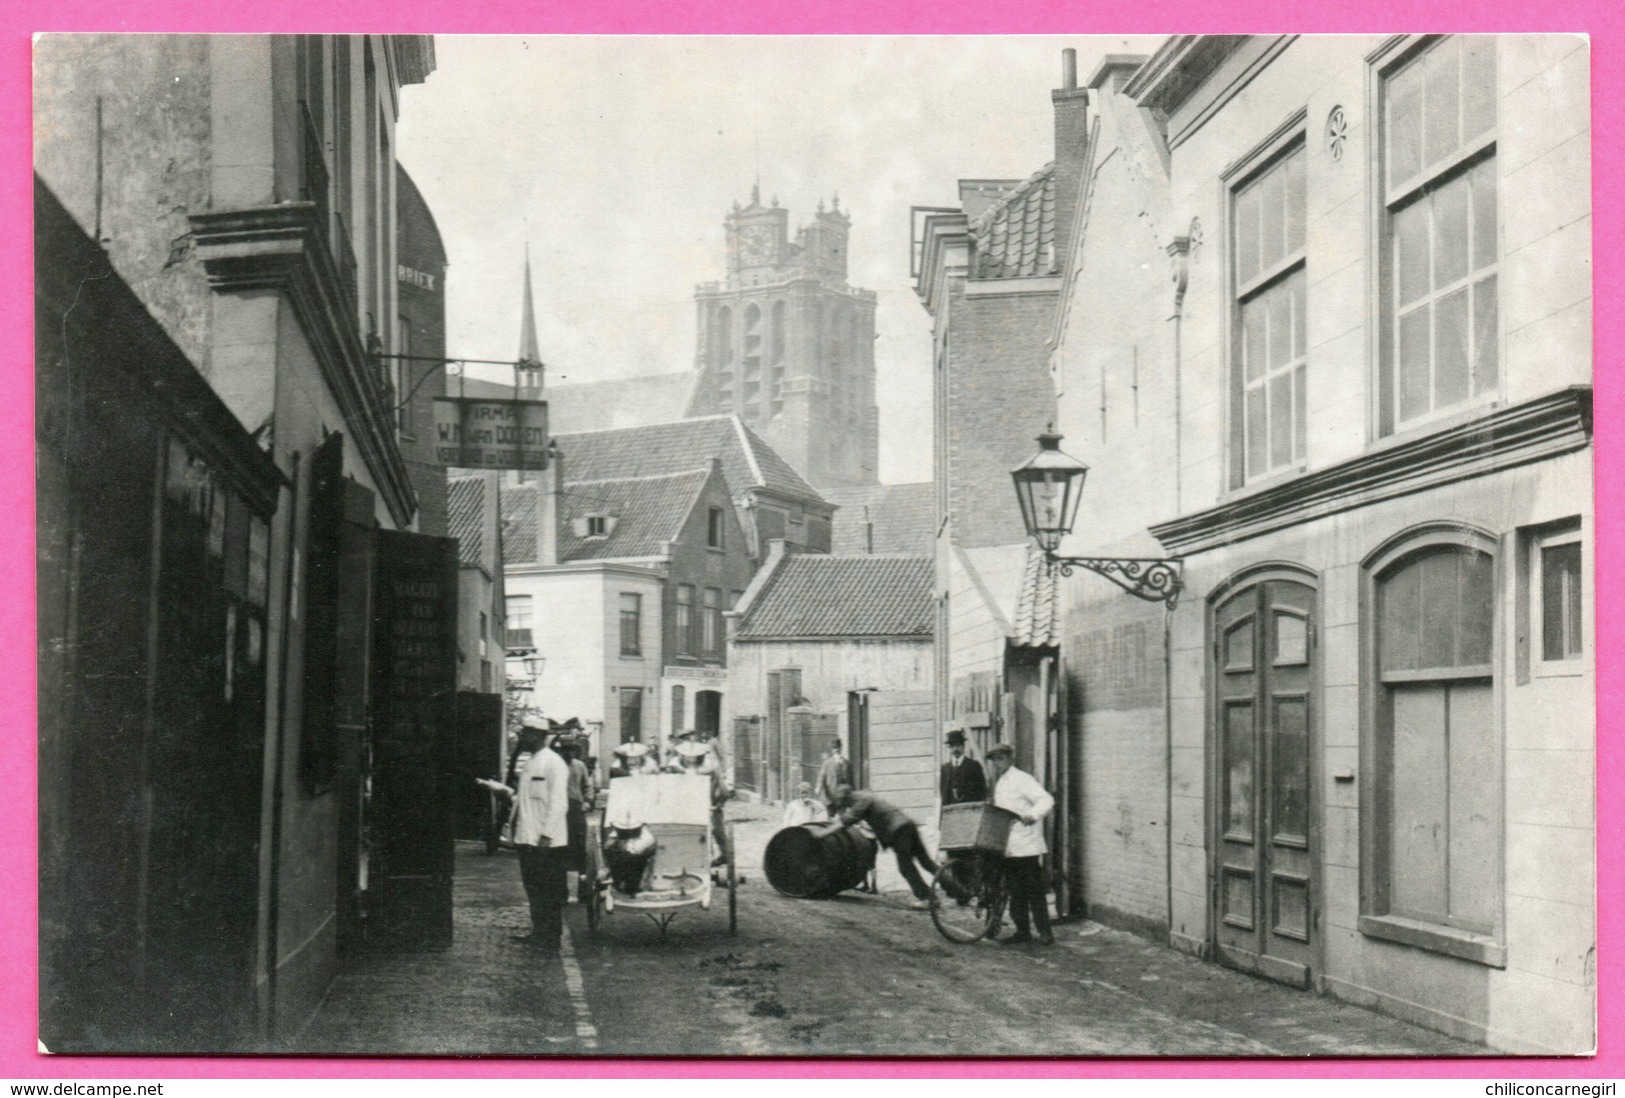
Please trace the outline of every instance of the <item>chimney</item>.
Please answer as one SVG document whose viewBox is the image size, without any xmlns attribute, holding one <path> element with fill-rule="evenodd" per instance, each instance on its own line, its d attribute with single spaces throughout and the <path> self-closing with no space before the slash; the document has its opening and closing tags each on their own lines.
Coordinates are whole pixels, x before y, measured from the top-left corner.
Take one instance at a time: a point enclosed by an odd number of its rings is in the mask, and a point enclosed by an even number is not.
<svg viewBox="0 0 1625 1098">
<path fill-rule="evenodd" d="M 1088 89 L 1078 87 L 1075 49 L 1065 49 L 1063 53 L 1062 86 L 1052 92 L 1055 144 L 1053 157 L 1056 198 L 1055 234 L 1055 253 L 1051 268 L 1058 273 L 1064 270 L 1069 257 L 1072 231 L 1081 194 L 1088 133 L 1087 105 Z"/>
<path fill-rule="evenodd" d="M 559 544 L 561 539 L 564 486 L 564 457 L 555 445 L 550 444 L 548 468 L 542 472 L 534 489 L 537 494 L 537 565 L 550 566 L 559 564 Z"/>
</svg>

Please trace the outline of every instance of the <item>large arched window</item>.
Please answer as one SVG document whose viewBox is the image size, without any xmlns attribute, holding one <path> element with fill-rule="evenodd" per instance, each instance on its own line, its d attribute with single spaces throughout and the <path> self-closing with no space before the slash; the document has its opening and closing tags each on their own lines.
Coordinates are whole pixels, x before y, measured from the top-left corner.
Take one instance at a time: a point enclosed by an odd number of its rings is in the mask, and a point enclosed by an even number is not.
<svg viewBox="0 0 1625 1098">
<path fill-rule="evenodd" d="M 1494 960 L 1492 946 L 1500 925 L 1501 739 L 1495 704 L 1496 573 L 1493 540 L 1463 528 L 1439 527 L 1395 543 L 1367 562 L 1368 697 L 1369 707 L 1364 840 L 1368 877 L 1362 931 L 1479 959 Z"/>
</svg>

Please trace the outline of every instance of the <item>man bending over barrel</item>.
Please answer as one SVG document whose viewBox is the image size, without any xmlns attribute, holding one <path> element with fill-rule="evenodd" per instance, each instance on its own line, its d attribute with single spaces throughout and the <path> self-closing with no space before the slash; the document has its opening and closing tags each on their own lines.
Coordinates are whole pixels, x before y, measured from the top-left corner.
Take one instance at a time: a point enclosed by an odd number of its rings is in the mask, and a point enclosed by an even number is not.
<svg viewBox="0 0 1625 1098">
<path fill-rule="evenodd" d="M 833 808 L 840 813 L 840 821 L 847 826 L 863 822 L 871 829 L 882 846 L 893 850 L 900 870 L 915 897 L 912 907 L 917 910 L 928 910 L 929 889 L 916 867 L 916 862 L 931 876 L 935 876 L 938 868 L 927 853 L 914 821 L 898 807 L 869 791 L 854 791 L 850 785 L 839 785 L 836 790 Z"/>
</svg>

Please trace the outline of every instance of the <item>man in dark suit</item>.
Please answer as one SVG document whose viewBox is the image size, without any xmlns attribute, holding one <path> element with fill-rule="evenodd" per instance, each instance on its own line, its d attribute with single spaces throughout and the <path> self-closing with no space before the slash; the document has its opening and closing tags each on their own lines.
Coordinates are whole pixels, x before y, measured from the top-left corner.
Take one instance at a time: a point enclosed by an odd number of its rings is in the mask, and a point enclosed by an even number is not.
<svg viewBox="0 0 1625 1098">
<path fill-rule="evenodd" d="M 951 758 L 942 766 L 940 783 L 941 801 L 944 806 L 962 803 L 986 801 L 987 797 L 987 785 L 985 772 L 980 762 L 967 757 L 964 731 L 954 730 L 947 734 L 946 742 Z"/>
</svg>

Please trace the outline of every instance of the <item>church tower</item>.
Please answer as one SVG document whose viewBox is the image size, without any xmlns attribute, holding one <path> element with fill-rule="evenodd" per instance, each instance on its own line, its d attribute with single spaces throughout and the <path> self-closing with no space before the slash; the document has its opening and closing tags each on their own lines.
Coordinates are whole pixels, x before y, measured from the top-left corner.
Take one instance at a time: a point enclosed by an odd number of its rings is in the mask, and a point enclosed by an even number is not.
<svg viewBox="0 0 1625 1098">
<path fill-rule="evenodd" d="M 775 199 L 764 207 L 754 186 L 749 206 L 735 206 L 725 219 L 727 279 L 696 287 L 699 377 L 688 415 L 737 414 L 817 488 L 877 483 L 878 445 L 874 352 L 876 294 L 847 286 L 847 249 L 851 223 L 836 197 L 827 210 L 822 200 L 812 221 L 789 236 L 789 214 Z"/>
</svg>

